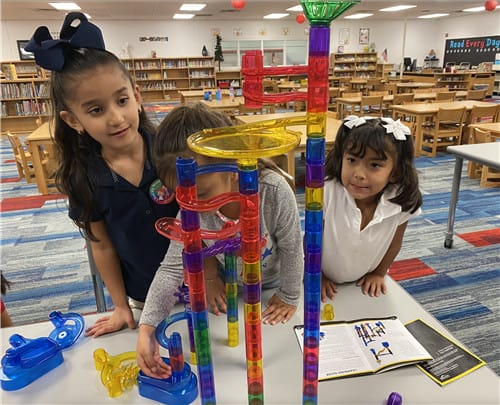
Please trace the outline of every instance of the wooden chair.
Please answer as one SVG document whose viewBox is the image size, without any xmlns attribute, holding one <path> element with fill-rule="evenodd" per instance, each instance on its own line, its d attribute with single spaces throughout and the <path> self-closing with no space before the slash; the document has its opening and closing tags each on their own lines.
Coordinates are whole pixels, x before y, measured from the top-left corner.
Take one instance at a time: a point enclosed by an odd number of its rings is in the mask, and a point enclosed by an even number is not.
<svg viewBox="0 0 500 405">
<path fill-rule="evenodd" d="M 384 96 L 389 95 L 389 91 L 387 90 L 369 90 L 368 95 L 371 96 L 380 96 L 380 95 Z"/>
<path fill-rule="evenodd" d="M 357 97 L 361 97 L 362 95 L 362 93 L 360 92 L 353 92 L 345 91 L 342 93 L 342 97 L 344 98 Z"/>
<path fill-rule="evenodd" d="M 443 92 L 438 92 L 436 93 L 436 97 L 434 101 L 436 102 L 451 101 L 455 101 L 456 97 L 456 92 L 452 91 L 445 91 Z"/>
<path fill-rule="evenodd" d="M 497 121 L 498 112 L 500 109 L 500 105 L 494 104 L 490 106 L 482 106 L 474 105 L 471 110 L 469 114 L 466 122 L 466 126 L 464 138 L 464 143 L 470 142 L 470 138 L 472 134 L 471 128 L 469 126 L 470 124 L 481 123 L 489 123 Z"/>
<path fill-rule="evenodd" d="M 50 193 L 55 193 L 59 192 L 57 189 L 55 182 L 55 174 L 57 169 L 59 165 L 59 160 L 56 148 L 56 146 L 53 142 L 48 140 L 47 142 L 41 143 L 37 142 L 37 149 L 39 150 L 34 150 L 32 144 L 27 144 L 32 157 L 36 153 L 40 154 L 43 173 L 43 178 L 47 187 L 47 191 Z"/>
<path fill-rule="evenodd" d="M 28 149 L 24 144 L 20 135 L 9 132 L 8 131 L 7 135 L 12 148 L 19 176 L 22 180 L 23 177 L 27 183 L 32 183 L 36 182 L 35 177 L 35 173 L 33 167 L 32 161 L 31 154 Z"/>
<path fill-rule="evenodd" d="M 263 79 L 263 91 L 268 94 L 272 94 L 277 93 L 279 92 L 277 83 L 275 80 L 269 79 Z"/>
<path fill-rule="evenodd" d="M 496 187 L 500 186 L 500 171 L 491 168 L 485 165 L 481 165 L 475 162 L 469 161 L 467 170 L 469 178 L 474 179 L 480 178 L 480 187 Z M 473 128 L 469 143 L 481 143 L 494 142 L 495 138 L 491 134 L 489 131 L 485 131 L 478 128 Z"/>
<path fill-rule="evenodd" d="M 338 78 L 338 86 L 341 88 L 346 89 L 351 87 L 350 85 L 351 77 L 342 77 Z"/>
<path fill-rule="evenodd" d="M 343 92 L 342 93 L 342 98 L 361 98 L 362 96 L 362 92 L 357 92 L 345 91 Z M 359 110 L 357 106 L 353 109 L 351 105 L 344 105 L 344 115 L 357 114 L 359 113 Z"/>
<path fill-rule="evenodd" d="M 384 111 L 384 116 L 391 116 L 395 119 L 401 118 L 403 123 L 408 122 L 404 115 L 400 116 L 397 112 L 393 111 L 392 105 L 399 105 L 412 103 L 414 101 L 415 93 L 398 93 L 394 95 L 392 104 L 387 106 L 387 107 Z"/>
<path fill-rule="evenodd" d="M 370 91 L 374 91 L 381 86 L 382 82 L 382 79 L 380 78 L 368 78 L 367 81 L 365 89 L 366 89 L 366 92 L 368 95 Z"/>
<path fill-rule="evenodd" d="M 484 89 L 480 90 L 468 90 L 467 92 L 466 99 L 469 100 L 476 100 L 481 101 L 485 100 L 487 91 L 487 89 Z"/>
<path fill-rule="evenodd" d="M 462 133 L 466 114 L 466 106 L 459 108 L 439 108 L 437 115 L 434 118 L 429 124 L 422 127 L 422 144 L 421 155 L 435 157 L 438 148 L 461 144 Z"/>
<path fill-rule="evenodd" d="M 341 92 L 339 87 L 329 88 L 328 110 L 336 113 L 336 101 L 335 99 L 340 96 Z"/>
<path fill-rule="evenodd" d="M 376 96 L 362 96 L 361 99 L 359 115 L 362 116 L 362 115 L 377 116 L 381 118 L 383 109 L 383 95 L 378 95 Z"/>
</svg>

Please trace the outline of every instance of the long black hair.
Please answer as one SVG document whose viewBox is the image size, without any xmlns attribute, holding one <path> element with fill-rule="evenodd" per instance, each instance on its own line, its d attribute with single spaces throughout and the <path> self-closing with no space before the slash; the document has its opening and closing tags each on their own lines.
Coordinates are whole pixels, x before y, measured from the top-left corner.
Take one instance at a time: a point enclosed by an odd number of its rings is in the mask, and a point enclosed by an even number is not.
<svg viewBox="0 0 500 405">
<path fill-rule="evenodd" d="M 73 88 L 81 82 L 83 76 L 102 66 L 116 66 L 134 87 L 133 81 L 128 71 L 117 57 L 108 51 L 89 48 L 67 49 L 64 68 L 59 72 L 55 71 L 51 73 L 51 99 L 55 126 L 53 133 L 60 163 L 55 176 L 58 190 L 68 196 L 70 204 L 74 203 L 81 208 L 81 216 L 74 221 L 88 238 L 95 240 L 90 228 L 91 217 L 95 207 L 95 182 L 92 175 L 89 171 L 89 163 L 97 155 L 101 155 L 101 145 L 86 133 L 80 134 L 64 122 L 60 116 L 61 111 L 68 110 L 68 101 L 71 97 Z M 139 133 L 149 132 L 153 133 L 154 129 L 141 106 L 139 125 Z"/>
<path fill-rule="evenodd" d="M 397 140 L 393 133 L 388 133 L 384 126 L 385 122 L 380 119 L 367 119 L 365 123 L 350 129 L 345 125 L 341 125 L 335 139 L 334 147 L 327 156 L 325 164 L 325 180 L 337 179 L 341 183 L 342 164 L 344 154 L 348 153 L 361 158 L 365 155 L 368 148 L 372 149 L 381 159 L 387 159 L 389 153 L 395 157 L 395 163 L 392 175 L 396 179 L 394 183 L 397 188 L 396 196 L 389 201 L 401 206 L 403 211 L 414 213 L 422 204 L 422 197 L 419 187 L 418 175 L 414 163 L 414 147 L 411 135 L 407 135 L 405 140 Z"/>
</svg>

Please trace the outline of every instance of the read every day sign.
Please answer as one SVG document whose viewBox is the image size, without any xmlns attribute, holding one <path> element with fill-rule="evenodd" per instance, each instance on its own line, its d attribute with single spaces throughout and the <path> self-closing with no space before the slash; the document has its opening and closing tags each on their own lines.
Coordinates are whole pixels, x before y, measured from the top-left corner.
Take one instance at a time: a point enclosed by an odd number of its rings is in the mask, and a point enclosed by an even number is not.
<svg viewBox="0 0 500 405">
<path fill-rule="evenodd" d="M 496 53 L 500 53 L 500 36 L 485 36 L 483 37 L 464 38 L 450 39 L 446 40 L 444 56 L 444 67 L 447 63 L 451 63 L 458 65 L 462 62 L 466 62 L 470 63 L 470 66 L 476 66 L 483 62 L 494 62 Z"/>
</svg>

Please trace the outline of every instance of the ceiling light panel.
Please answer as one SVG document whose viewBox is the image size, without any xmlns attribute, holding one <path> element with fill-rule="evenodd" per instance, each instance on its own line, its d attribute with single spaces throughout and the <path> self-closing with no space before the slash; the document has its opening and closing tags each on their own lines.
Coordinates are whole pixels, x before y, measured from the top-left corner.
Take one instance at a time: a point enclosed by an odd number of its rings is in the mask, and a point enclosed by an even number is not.
<svg viewBox="0 0 500 405">
<path fill-rule="evenodd" d="M 378 11 L 385 12 L 396 12 L 413 8 L 418 7 L 415 5 L 401 5 L 397 6 L 394 6 L 386 8 L 381 9 Z"/>
<path fill-rule="evenodd" d="M 49 5 L 58 10 L 72 11 L 75 10 L 81 10 L 81 8 L 75 3 L 71 2 L 68 2 L 64 3 L 48 3 Z"/>
<path fill-rule="evenodd" d="M 429 19 L 442 17 L 450 15 L 447 13 L 435 13 L 437 14 L 433 14 L 425 15 L 417 17 L 417 18 L 424 19 Z"/>
<path fill-rule="evenodd" d="M 273 13 L 266 15 L 262 18 L 267 19 L 280 19 L 288 16 L 290 14 L 286 13 Z"/>
<path fill-rule="evenodd" d="M 196 3 L 184 3 L 186 4 L 182 4 L 180 8 L 181 11 L 199 11 L 205 8 L 206 6 L 206 4 Z"/>
<path fill-rule="evenodd" d="M 196 15 L 194 14 L 174 14 L 173 19 L 185 19 L 183 20 L 191 19 Z"/>
<path fill-rule="evenodd" d="M 374 15 L 371 13 L 360 13 L 356 14 L 344 17 L 346 19 L 361 19 L 369 17 Z"/>
</svg>

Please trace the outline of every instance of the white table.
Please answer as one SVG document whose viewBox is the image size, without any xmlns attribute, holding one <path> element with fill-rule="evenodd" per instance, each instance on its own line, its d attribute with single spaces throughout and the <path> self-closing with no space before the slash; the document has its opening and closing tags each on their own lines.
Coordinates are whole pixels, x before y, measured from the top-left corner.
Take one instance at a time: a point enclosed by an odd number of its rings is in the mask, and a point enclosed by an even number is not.
<svg viewBox="0 0 500 405">
<path fill-rule="evenodd" d="M 456 207 L 458 199 L 461 179 L 462 174 L 463 160 L 467 159 L 480 164 L 485 164 L 493 168 L 500 170 L 500 142 L 490 142 L 492 143 L 473 144 L 453 146 L 447 147 L 447 152 L 455 155 L 455 159 L 454 174 L 453 178 L 446 234 L 444 244 L 445 248 L 451 248 L 453 243 L 453 231 Z"/>
<path fill-rule="evenodd" d="M 499 377 L 486 366 L 444 387 L 439 386 L 415 366 L 408 366 L 376 375 L 319 382 L 318 404 L 343 404 L 382 405 L 393 390 L 402 394 L 404 405 L 485 404 L 498 404 Z M 61 365 L 19 391 L 2 392 L 2 404 L 151 404 L 158 403 L 139 396 L 137 386 L 126 392 L 120 397 L 111 399 L 99 379 L 99 373 L 94 369 L 92 353 L 96 349 L 102 347 L 112 355 L 135 349 L 137 331 L 125 330 L 114 334 L 94 339 L 81 337 L 75 346 L 63 351 L 64 361 Z M 288 324 L 273 326 L 263 325 L 264 401 L 268 404 L 298 404 L 302 402 L 302 355 L 293 330 L 293 325 L 302 323 L 302 313 L 298 312 Z M 338 295 L 333 302 L 336 320 L 396 315 L 405 323 L 417 318 L 421 318 L 447 335 L 452 336 L 392 279 L 387 278 L 388 294 L 379 298 L 371 298 L 362 294 L 359 287 L 349 284 L 340 286 Z M 214 365 L 217 404 L 234 405 L 247 404 L 247 391 L 243 318 L 240 304 L 240 346 L 230 349 L 226 344 L 226 328 L 225 317 L 210 316 L 211 345 Z M 53 328 L 48 322 L 2 329 L 2 353 L 5 349 L 8 337 L 15 332 L 29 338 L 47 336 Z M 189 360 L 187 330 L 184 322 L 178 322 L 176 329 L 181 333 L 185 355 L 185 359 Z M 91 324 L 99 314 L 86 317 L 86 323 Z M 270 296 L 271 291 L 264 291 L 263 304 Z M 198 397 L 195 403 L 200 404 Z"/>
</svg>

